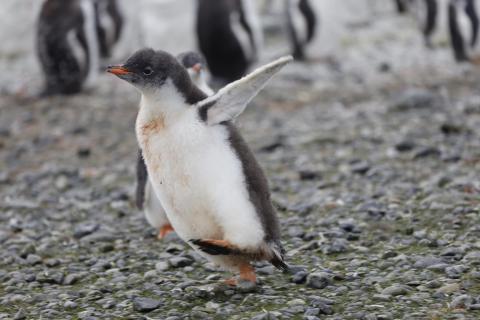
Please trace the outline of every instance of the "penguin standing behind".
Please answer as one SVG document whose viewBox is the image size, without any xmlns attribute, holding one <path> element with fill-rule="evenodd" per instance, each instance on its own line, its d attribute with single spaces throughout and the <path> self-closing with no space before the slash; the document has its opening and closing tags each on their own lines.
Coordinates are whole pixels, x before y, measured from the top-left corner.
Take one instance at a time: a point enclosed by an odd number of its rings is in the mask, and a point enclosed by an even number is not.
<svg viewBox="0 0 480 320">
<path fill-rule="evenodd" d="M 476 6 L 477 5 L 475 0 L 450 0 L 448 7 L 448 21 L 451 41 L 454 57 L 459 62 L 463 62 L 468 61 L 475 64 L 480 64 L 479 39 L 478 41 L 479 31 L 479 19 Z"/>
<path fill-rule="evenodd" d="M 395 1 L 395 5 L 397 12 L 402 14 L 407 12 L 408 10 L 408 1 L 410 0 L 393 0 Z"/>
<path fill-rule="evenodd" d="M 113 47 L 119 41 L 123 25 L 123 17 L 119 8 L 116 0 L 94 0 L 95 10 L 96 27 L 98 38 L 101 58 L 111 58 Z"/>
<path fill-rule="evenodd" d="M 248 76 L 228 85 L 209 98 L 193 84 L 185 69 L 176 58 L 165 52 L 145 49 L 137 52 L 123 65 L 109 67 L 108 71 L 136 87 L 142 94 L 136 125 L 137 138 L 143 153 L 152 187 L 159 198 L 174 229 L 180 237 L 206 258 L 223 267 L 240 273 L 240 280 L 256 282 L 256 276 L 251 261 L 266 260 L 282 270 L 289 270 L 283 259 L 283 249 L 280 242 L 280 229 L 276 214 L 270 199 L 268 183 L 254 156 L 232 122 L 246 107 L 248 103 L 291 58 L 282 58 L 257 70 Z M 233 279 L 227 283 L 234 285 L 237 281 Z"/>
<path fill-rule="evenodd" d="M 146 218 L 150 225 L 158 230 L 157 238 L 162 239 L 173 230 L 159 199 L 152 188 L 151 183 L 148 179 L 148 172 L 140 149 L 137 160 L 137 177 L 136 200 L 137 208 L 144 211 Z M 195 52 L 186 52 L 177 56 L 177 60 L 184 66 L 193 82 L 199 89 L 209 96 L 213 94 L 213 90 L 207 85 L 206 63 L 203 57 L 199 54 Z"/>
<path fill-rule="evenodd" d="M 405 6 L 409 5 L 408 9 L 413 15 L 417 21 L 420 27 L 422 34 L 424 38 L 425 44 L 428 48 L 433 48 L 433 43 L 432 38 L 437 29 L 438 25 L 439 13 L 439 5 L 437 0 L 410 0 L 410 2 L 403 2 Z"/>
<path fill-rule="evenodd" d="M 57 94 L 71 94 L 78 93 L 86 83 L 91 83 L 94 79 L 98 66 L 98 42 L 95 27 L 95 11 L 91 0 L 46 0 L 43 4 L 37 26 L 37 53 L 45 78 L 46 85 L 42 94 L 46 95 Z"/>
<path fill-rule="evenodd" d="M 196 32 L 198 45 L 201 52 L 205 57 L 212 75 L 216 81 L 223 84 L 232 82 L 240 78 L 245 75 L 251 65 L 258 59 L 262 38 L 255 7 L 251 0 L 198 0 L 196 24 Z"/>
<path fill-rule="evenodd" d="M 309 1 L 310 0 L 285 0 L 285 8 L 286 12 L 288 33 L 292 49 L 293 57 L 298 60 L 305 60 L 305 50 L 307 45 L 314 39 L 316 31 L 317 21 L 317 17 L 315 12 Z"/>
</svg>

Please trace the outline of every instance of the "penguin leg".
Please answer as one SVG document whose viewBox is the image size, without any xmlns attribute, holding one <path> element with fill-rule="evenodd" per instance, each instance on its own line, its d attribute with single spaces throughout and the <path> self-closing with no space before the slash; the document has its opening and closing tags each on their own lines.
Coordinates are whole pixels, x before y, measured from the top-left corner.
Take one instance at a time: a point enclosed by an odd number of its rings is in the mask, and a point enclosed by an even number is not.
<svg viewBox="0 0 480 320">
<path fill-rule="evenodd" d="M 167 224 L 163 226 L 159 229 L 159 232 L 157 236 L 157 239 L 161 240 L 162 239 L 168 234 L 174 231 L 173 227 L 169 224 Z"/>
</svg>

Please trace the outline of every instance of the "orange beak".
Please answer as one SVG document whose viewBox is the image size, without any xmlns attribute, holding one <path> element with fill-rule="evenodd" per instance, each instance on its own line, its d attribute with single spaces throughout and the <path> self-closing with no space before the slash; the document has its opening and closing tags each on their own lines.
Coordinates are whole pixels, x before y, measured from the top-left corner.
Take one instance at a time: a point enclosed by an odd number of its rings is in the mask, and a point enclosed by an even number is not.
<svg viewBox="0 0 480 320">
<path fill-rule="evenodd" d="M 199 63 L 198 63 L 194 65 L 193 64 L 192 69 L 197 73 L 199 73 L 201 71 L 202 67 L 203 66 Z"/>
<path fill-rule="evenodd" d="M 119 75 L 124 75 L 132 73 L 126 68 L 122 66 L 108 66 L 107 68 L 107 72 L 111 73 L 118 76 Z"/>
</svg>

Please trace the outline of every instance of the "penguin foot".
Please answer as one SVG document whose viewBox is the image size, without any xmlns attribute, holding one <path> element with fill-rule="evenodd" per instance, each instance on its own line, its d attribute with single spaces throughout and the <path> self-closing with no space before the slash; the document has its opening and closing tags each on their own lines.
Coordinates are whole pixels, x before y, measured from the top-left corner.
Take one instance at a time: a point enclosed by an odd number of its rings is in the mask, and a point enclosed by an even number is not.
<svg viewBox="0 0 480 320">
<path fill-rule="evenodd" d="M 238 282 L 233 276 L 232 278 L 226 279 L 222 282 L 225 284 L 229 286 L 235 286 L 239 283 Z"/>
<path fill-rule="evenodd" d="M 174 231 L 173 227 L 169 224 L 162 226 L 159 230 L 157 237 L 157 239 L 161 240 L 162 239 L 169 233 Z"/>
<path fill-rule="evenodd" d="M 239 269 L 240 271 L 239 279 L 238 280 L 234 277 L 227 279 L 224 280 L 223 283 L 229 286 L 237 286 L 240 281 L 250 282 L 256 284 L 256 274 L 254 268 L 249 262 L 242 264 Z"/>
<path fill-rule="evenodd" d="M 254 267 L 249 263 L 245 263 L 240 266 L 240 279 L 245 281 L 249 281 L 253 283 L 256 283 L 256 276 Z"/>
<path fill-rule="evenodd" d="M 200 248 L 199 249 L 209 254 L 214 255 L 222 255 L 239 254 L 240 250 L 229 242 L 225 240 L 205 239 L 193 239 L 189 241 Z"/>
</svg>

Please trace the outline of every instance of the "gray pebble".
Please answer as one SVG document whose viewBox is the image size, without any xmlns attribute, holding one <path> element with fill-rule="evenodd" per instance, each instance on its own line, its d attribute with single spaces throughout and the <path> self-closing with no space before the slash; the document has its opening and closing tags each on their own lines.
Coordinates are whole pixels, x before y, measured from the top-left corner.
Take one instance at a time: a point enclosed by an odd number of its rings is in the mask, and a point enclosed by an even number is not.
<svg viewBox="0 0 480 320">
<path fill-rule="evenodd" d="M 187 266 L 192 265 L 194 261 L 188 258 L 182 257 L 174 257 L 168 260 L 171 266 L 175 268 L 179 268 Z"/>
<path fill-rule="evenodd" d="M 137 297 L 133 299 L 133 308 L 135 311 L 144 312 L 148 312 L 154 310 L 158 308 L 163 304 L 160 300 L 149 298 Z"/>
<path fill-rule="evenodd" d="M 398 284 L 394 284 L 394 285 L 388 287 L 382 290 L 381 294 L 384 295 L 397 296 L 404 295 L 408 294 L 410 290 L 409 290 L 407 286 L 402 285 Z"/>
<path fill-rule="evenodd" d="M 332 275 L 329 274 L 324 272 L 316 272 L 308 275 L 307 278 L 306 282 L 307 286 L 313 288 L 318 289 L 322 289 L 326 287 L 332 283 Z"/>
<path fill-rule="evenodd" d="M 256 283 L 250 281 L 246 281 L 240 280 L 237 284 L 236 288 L 239 292 L 244 293 L 248 293 L 255 292 L 257 289 L 257 287 Z"/>
</svg>

